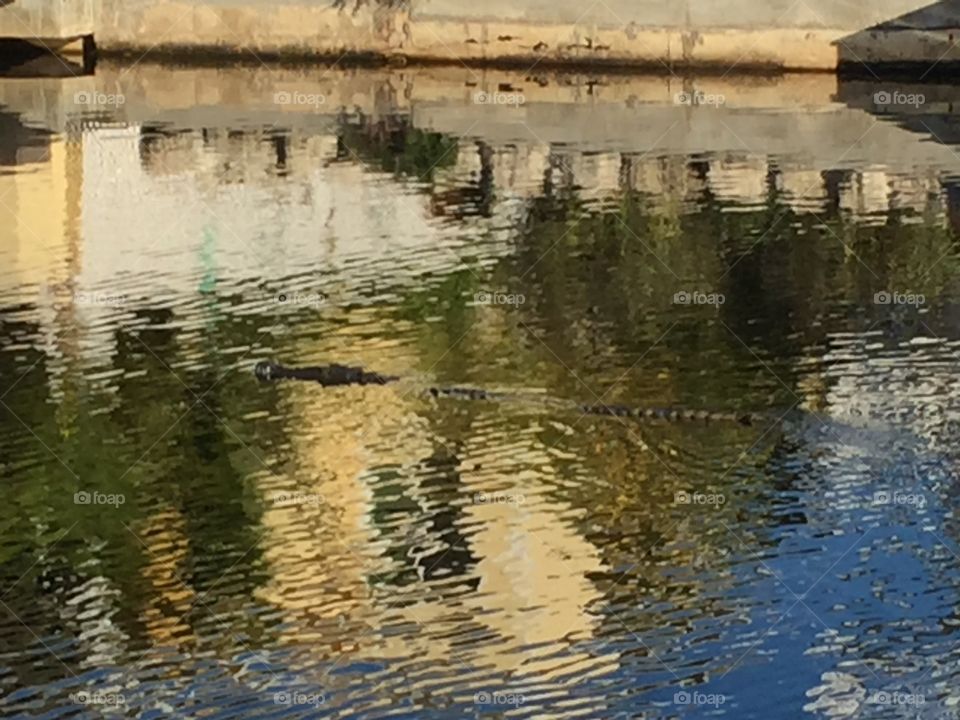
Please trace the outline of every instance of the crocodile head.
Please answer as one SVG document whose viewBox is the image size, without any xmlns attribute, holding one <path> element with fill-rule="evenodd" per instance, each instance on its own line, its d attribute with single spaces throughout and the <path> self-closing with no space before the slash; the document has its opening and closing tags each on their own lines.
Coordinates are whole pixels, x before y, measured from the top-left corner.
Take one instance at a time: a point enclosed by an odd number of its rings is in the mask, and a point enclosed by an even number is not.
<svg viewBox="0 0 960 720">
<path fill-rule="evenodd" d="M 265 382 L 273 380 L 277 377 L 277 370 L 279 366 L 270 361 L 262 361 L 257 363 L 254 369 L 255 376 L 260 380 Z"/>
</svg>

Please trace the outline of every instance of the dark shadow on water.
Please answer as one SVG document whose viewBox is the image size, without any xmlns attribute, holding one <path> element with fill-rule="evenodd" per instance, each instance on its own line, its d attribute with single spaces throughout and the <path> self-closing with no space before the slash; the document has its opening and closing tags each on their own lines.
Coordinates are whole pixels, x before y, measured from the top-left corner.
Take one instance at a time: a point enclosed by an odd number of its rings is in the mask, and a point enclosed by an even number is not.
<svg viewBox="0 0 960 720">
<path fill-rule="evenodd" d="M 0 107 L 0 167 L 13 167 L 36 162 L 44 162 L 47 156 L 50 133 L 24 124 L 19 115 L 3 111 Z"/>
<path fill-rule="evenodd" d="M 8 39 L 0 41 L 0 77 L 27 78 L 42 78 L 73 77 L 85 74 L 83 66 L 59 55 L 56 55 L 44 48 L 25 41 Z"/>
<path fill-rule="evenodd" d="M 857 79 L 846 79 L 839 83 L 836 99 L 849 107 L 869 112 L 881 120 L 894 123 L 903 128 L 928 137 L 935 142 L 947 145 L 960 144 L 960 87 L 952 83 L 927 83 Z"/>
<path fill-rule="evenodd" d="M 954 148 L 960 147 L 960 87 L 952 83 L 934 82 L 930 83 L 882 81 L 875 79 L 848 79 L 839 82 L 836 99 L 849 107 L 865 111 L 875 116 L 881 121 L 893 123 L 899 127 L 927 138 L 932 142 Z M 950 223 L 955 233 L 960 233 L 960 179 L 951 175 L 945 175 L 940 179 L 945 192 L 946 209 Z"/>
</svg>

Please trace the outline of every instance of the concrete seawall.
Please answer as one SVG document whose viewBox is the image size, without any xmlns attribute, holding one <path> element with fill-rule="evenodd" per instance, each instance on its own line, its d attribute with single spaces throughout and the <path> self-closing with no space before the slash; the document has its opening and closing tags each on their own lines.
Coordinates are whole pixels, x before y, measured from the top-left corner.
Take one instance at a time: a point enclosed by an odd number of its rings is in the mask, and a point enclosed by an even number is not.
<svg viewBox="0 0 960 720">
<path fill-rule="evenodd" d="M 561 66 L 712 69 L 725 73 L 734 70 L 836 70 L 915 65 L 927 72 L 944 71 L 960 61 L 960 4 L 954 1 L 883 0 L 864 4 L 831 0 L 679 0 L 667 4 L 656 0 L 486 0 L 482 3 L 459 0 L 209 0 L 201 4 L 180 0 L 99 0 L 94 31 L 99 48 L 107 54 L 170 55 L 186 60 L 212 54 L 228 54 L 254 62 L 270 59 L 336 59 L 512 66 L 522 68 Z M 0 37 L 25 33 L 25 23 L 11 14 L 28 5 L 45 5 L 41 0 L 19 0 L 0 7 Z"/>
<path fill-rule="evenodd" d="M 732 69 L 835 70 L 846 64 L 856 67 L 863 61 L 878 64 L 946 64 L 960 59 L 954 38 L 960 36 L 960 12 L 947 2 L 931 4 L 912 0 L 888 0 L 867 4 L 814 0 L 767 0 L 761 3 L 743 0 L 688 0 L 663 4 L 657 0 L 599 0 L 590 4 L 572 0 L 487 0 L 481 4 L 462 0 L 413 0 L 409 9 L 399 2 L 370 3 L 366 0 L 341 0 L 339 8 L 332 3 L 213 0 L 200 5 L 172 0 L 104 0 L 97 40 L 104 51 L 232 52 L 254 56 L 403 58 L 410 61 L 515 65 L 519 67 L 570 65 Z"/>
<path fill-rule="evenodd" d="M 0 38 L 11 38 L 29 40 L 41 45 L 57 47 L 64 41 L 70 41 L 96 32 L 99 9 L 98 0 L 71 0 L 71 2 L 52 2 L 48 0 L 9 0 L 0 3 Z"/>
</svg>

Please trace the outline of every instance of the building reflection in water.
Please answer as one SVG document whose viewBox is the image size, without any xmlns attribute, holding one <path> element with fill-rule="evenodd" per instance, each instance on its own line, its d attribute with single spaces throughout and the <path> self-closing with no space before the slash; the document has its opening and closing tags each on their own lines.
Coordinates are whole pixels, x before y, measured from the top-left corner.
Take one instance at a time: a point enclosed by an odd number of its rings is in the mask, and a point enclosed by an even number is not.
<svg viewBox="0 0 960 720">
<path fill-rule="evenodd" d="M 609 650 L 596 656 L 575 648 L 588 646 L 599 623 L 592 607 L 601 594 L 587 576 L 603 567 L 597 550 L 579 534 L 570 518 L 578 511 L 551 499 L 541 490 L 552 483 L 551 458 L 533 431 L 520 435 L 497 428 L 489 414 L 439 444 L 421 409 L 422 400 L 388 388 L 350 390 L 350 399 L 319 393 L 303 394 L 298 387 L 283 395 L 291 445 L 290 465 L 282 477 L 264 476 L 258 485 L 265 504 L 263 542 L 271 576 L 257 596 L 284 613 L 280 639 L 296 647 L 304 664 L 348 666 L 358 662 L 454 664 L 465 682 L 483 690 L 493 677 L 513 688 L 558 688 L 572 675 L 608 672 L 616 665 L 616 654 Z M 385 349 L 372 345 L 356 349 L 358 359 L 376 363 Z M 271 500 L 280 493 L 295 499 L 293 506 L 279 506 Z"/>
</svg>

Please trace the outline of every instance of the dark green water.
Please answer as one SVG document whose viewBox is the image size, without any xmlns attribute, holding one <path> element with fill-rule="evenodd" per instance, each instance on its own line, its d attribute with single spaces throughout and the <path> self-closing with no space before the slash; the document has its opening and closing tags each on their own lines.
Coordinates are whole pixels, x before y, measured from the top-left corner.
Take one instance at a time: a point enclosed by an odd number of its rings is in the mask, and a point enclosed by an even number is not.
<svg viewBox="0 0 960 720">
<path fill-rule="evenodd" d="M 950 717 L 955 712 L 960 544 L 956 514 L 960 293 L 951 146 L 940 143 L 945 166 L 886 167 L 882 147 L 870 163 L 823 165 L 754 152 L 715 153 L 496 140 L 497 127 L 459 137 L 419 118 L 414 112 L 343 114 L 314 129 L 240 120 L 42 126 L 6 107 L 0 141 L 0 472 L 0 710 L 4 717 L 734 717 Z M 426 383 L 482 386 L 579 401 L 789 413 L 788 425 L 642 424 L 551 409 L 424 398 L 415 388 Z M 347 363 L 413 378 L 408 386 L 335 388 L 255 382 L 251 367 L 265 357 L 291 364 Z"/>
</svg>

